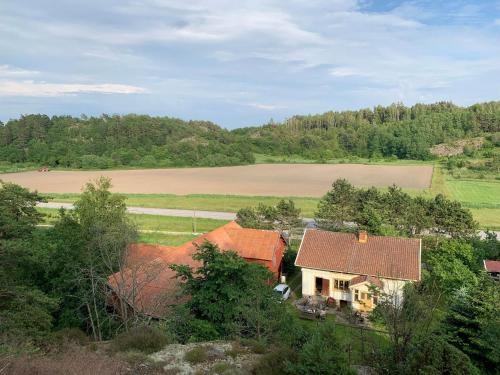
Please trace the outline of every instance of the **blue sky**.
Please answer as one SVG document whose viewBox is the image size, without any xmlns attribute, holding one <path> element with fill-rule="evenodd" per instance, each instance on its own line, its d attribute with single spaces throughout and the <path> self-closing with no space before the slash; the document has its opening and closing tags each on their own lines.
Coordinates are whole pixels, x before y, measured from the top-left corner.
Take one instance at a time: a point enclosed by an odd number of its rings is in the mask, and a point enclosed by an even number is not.
<svg viewBox="0 0 500 375">
<path fill-rule="evenodd" d="M 408 104 L 449 100 L 462 105 L 500 99 L 500 1 L 251 0 L 100 0 L 71 1 L 45 0 L 2 0 L 0 4 L 0 120 L 4 121 L 28 113 L 86 115 L 138 113 L 210 120 L 228 128 L 262 124 L 270 119 L 281 120 L 294 114 L 320 113 L 329 110 L 355 109 L 399 102 Z"/>
</svg>

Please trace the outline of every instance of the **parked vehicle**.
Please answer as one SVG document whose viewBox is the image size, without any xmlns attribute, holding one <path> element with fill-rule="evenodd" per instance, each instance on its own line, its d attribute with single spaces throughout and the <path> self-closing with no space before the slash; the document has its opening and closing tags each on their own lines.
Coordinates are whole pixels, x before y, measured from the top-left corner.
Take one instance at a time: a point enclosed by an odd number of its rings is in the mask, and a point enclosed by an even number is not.
<svg viewBox="0 0 500 375">
<path fill-rule="evenodd" d="M 274 291 L 275 291 L 280 295 L 283 300 L 287 300 L 290 297 L 291 291 L 290 287 L 286 284 L 279 284 L 274 287 Z"/>
</svg>

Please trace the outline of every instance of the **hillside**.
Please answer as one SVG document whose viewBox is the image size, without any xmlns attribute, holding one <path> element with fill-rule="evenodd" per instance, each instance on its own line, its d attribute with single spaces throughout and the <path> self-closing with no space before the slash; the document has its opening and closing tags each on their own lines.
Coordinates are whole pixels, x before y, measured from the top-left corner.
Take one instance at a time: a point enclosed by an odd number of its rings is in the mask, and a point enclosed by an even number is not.
<svg viewBox="0 0 500 375">
<path fill-rule="evenodd" d="M 129 167 L 170 167 L 238 165 L 254 163 L 256 154 L 278 157 L 299 157 L 307 160 L 324 162 L 332 159 L 349 157 L 427 160 L 434 157 L 430 152 L 431 146 L 500 131 L 500 101 L 461 107 L 445 102 L 428 105 L 418 104 L 408 108 L 400 104 L 355 111 L 329 112 L 317 115 L 295 116 L 279 124 L 274 123 L 228 131 L 210 122 L 202 121 L 185 121 L 173 118 L 137 115 L 89 117 L 27 115 L 0 125 L 0 165 L 23 165 L 94 169 Z"/>
</svg>

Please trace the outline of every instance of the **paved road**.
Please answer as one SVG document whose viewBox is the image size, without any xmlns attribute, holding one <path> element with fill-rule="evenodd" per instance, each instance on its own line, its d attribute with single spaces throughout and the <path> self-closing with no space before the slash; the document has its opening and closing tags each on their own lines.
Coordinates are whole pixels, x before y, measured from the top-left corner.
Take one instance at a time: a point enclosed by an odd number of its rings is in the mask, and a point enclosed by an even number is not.
<svg viewBox="0 0 500 375">
<path fill-rule="evenodd" d="M 199 211 L 175 209 L 154 208 L 136 207 L 128 207 L 127 211 L 132 214 L 139 214 L 163 216 L 184 217 L 193 217 L 224 220 L 236 220 L 236 213 L 210 211 Z M 42 202 L 37 205 L 39 207 L 57 209 L 61 208 L 69 209 L 73 209 L 73 204 L 69 203 L 49 202 Z"/>
<path fill-rule="evenodd" d="M 224 220 L 236 220 L 236 214 L 228 212 L 208 211 L 199 211 L 175 209 L 156 208 L 134 207 L 128 207 L 127 211 L 132 214 L 139 214 L 163 216 L 184 217 L 193 217 Z M 73 205 L 71 203 L 49 202 L 42 202 L 37 205 L 38 207 L 47 208 L 58 209 L 62 207 L 66 209 L 73 209 Z M 304 222 L 307 227 L 314 227 L 314 219 L 308 218 L 304 218 Z M 483 240 L 486 236 L 484 231 L 479 231 L 480 236 Z M 500 238 L 500 232 L 496 232 L 498 238 Z"/>
</svg>

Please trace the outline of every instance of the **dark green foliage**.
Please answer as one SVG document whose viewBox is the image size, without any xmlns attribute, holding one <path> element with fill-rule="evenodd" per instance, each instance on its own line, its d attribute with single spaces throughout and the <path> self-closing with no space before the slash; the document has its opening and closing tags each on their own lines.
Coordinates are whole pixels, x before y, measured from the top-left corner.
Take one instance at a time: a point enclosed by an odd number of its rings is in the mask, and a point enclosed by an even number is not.
<svg viewBox="0 0 500 375">
<path fill-rule="evenodd" d="M 246 128 L 227 131 L 207 121 L 183 121 L 175 118 L 143 116 L 139 115 L 88 117 L 29 115 L 0 125 L 0 161 L 15 163 L 31 163 L 56 167 L 91 168 L 190 166 L 215 166 L 249 164 L 254 162 L 253 153 L 281 156 L 299 155 L 304 158 L 321 162 L 334 158 L 353 157 L 373 158 L 430 159 L 429 148 L 433 145 L 483 133 L 494 133 L 500 131 L 500 102 L 483 103 L 464 108 L 445 102 L 427 105 L 419 104 L 409 107 L 398 104 L 355 111 L 331 112 L 307 116 L 295 116 L 280 124 L 273 123 L 259 127 Z"/>
<path fill-rule="evenodd" d="M 170 332 L 174 334 L 177 341 L 183 344 L 190 342 L 196 342 L 216 340 L 216 339 L 220 338 L 220 334 L 217 330 L 216 326 L 208 321 L 196 318 L 185 305 L 180 305 L 175 307 L 172 313 L 167 320 L 167 326 Z"/>
<path fill-rule="evenodd" d="M 125 166 L 133 167 L 204 166 L 232 165 L 253 163 L 254 159 L 247 144 L 235 144 L 232 140 L 231 133 L 209 122 L 197 121 L 185 121 L 167 117 L 163 118 L 137 115 L 90 117 L 75 118 L 68 116 L 55 116 L 51 118 L 43 115 L 28 115 L 16 120 L 12 120 L 0 128 L 0 160 L 16 163 L 29 162 L 56 167 L 64 167 L 94 169 L 101 169 Z"/>
<path fill-rule="evenodd" d="M 433 158 L 428 149 L 433 145 L 485 132 L 498 132 L 500 128 L 500 102 L 481 103 L 467 108 L 462 108 L 446 102 L 427 105 L 419 104 L 407 108 L 401 104 L 393 104 L 387 107 L 378 106 L 373 109 L 364 109 L 357 111 L 327 112 L 322 114 L 305 116 L 295 116 L 287 120 L 282 125 L 271 124 L 260 127 L 240 129 L 233 131 L 241 141 L 251 142 L 253 151 L 263 154 L 269 154 L 277 156 L 288 155 L 298 155 L 313 160 L 323 160 L 347 157 L 378 158 L 419 159 L 424 160 Z"/>
<path fill-rule="evenodd" d="M 204 362 L 208 359 L 208 357 L 206 349 L 202 346 L 198 346 L 194 348 L 185 353 L 184 359 L 187 361 L 192 364 L 196 364 Z"/>
<path fill-rule="evenodd" d="M 0 182 L 0 240 L 4 239 L 23 238 L 30 236 L 36 225 L 40 222 L 42 215 L 36 211 L 36 203 L 43 200 L 36 192 L 30 192 L 26 189 L 16 184 Z"/>
<path fill-rule="evenodd" d="M 276 334 L 277 329 L 286 317 L 285 307 L 279 303 L 271 287 L 267 282 L 274 277 L 264 266 L 254 263 L 249 263 L 235 253 L 230 251 L 221 252 L 216 245 L 206 242 L 198 247 L 197 252 L 193 255 L 193 259 L 201 262 L 202 266 L 195 271 L 188 266 L 178 265 L 171 266 L 177 273 L 178 277 L 185 281 L 184 292 L 191 297 L 187 305 L 194 316 L 198 319 L 204 320 L 212 324 L 221 335 L 238 335 L 259 338 L 271 338 Z"/>
<path fill-rule="evenodd" d="M 313 332 L 311 336 L 305 343 L 298 352 L 297 357 L 293 362 L 288 362 L 286 368 L 286 373 L 296 375 L 352 374 L 356 373 L 353 369 L 349 367 L 346 348 L 338 341 L 334 333 L 336 325 L 328 323 L 324 323 Z"/>
<path fill-rule="evenodd" d="M 332 188 L 320 201 L 315 215 L 315 219 L 319 227 L 329 230 L 353 230 L 351 223 L 355 223 L 358 228 L 366 230 L 373 234 L 415 236 L 427 232 L 459 238 L 468 238 L 474 236 L 478 224 L 473 220 L 472 215 L 468 209 L 462 207 L 459 202 L 450 200 L 439 194 L 433 200 L 420 197 L 413 198 L 396 186 L 390 187 L 387 192 L 382 192 L 373 187 L 368 189 L 356 188 L 344 179 L 338 179 L 332 184 Z"/>
<path fill-rule="evenodd" d="M 444 328 L 449 342 L 467 354 L 477 365 L 487 373 L 496 374 L 500 371 L 500 350 L 498 344 L 500 340 L 500 311 L 499 307 L 500 295 L 500 285 L 487 275 L 483 274 L 478 283 L 462 289 L 456 293 L 445 319 Z"/>
<path fill-rule="evenodd" d="M 35 227 L 41 219 L 41 215 L 36 211 L 35 206 L 40 199 L 37 194 L 13 184 L 5 184 L 0 182 L 0 341 L 4 341 L 8 335 L 17 339 L 29 338 L 37 340 L 47 335 L 52 327 L 52 312 L 57 308 L 58 299 L 50 297 L 41 290 L 37 284 L 43 277 L 43 268 L 45 264 L 45 255 L 38 246 L 42 236 L 37 235 Z"/>
<path fill-rule="evenodd" d="M 99 340 L 112 334 L 114 321 L 106 311 L 107 277 L 120 269 L 127 251 L 127 245 L 136 239 L 136 231 L 126 215 L 126 208 L 123 197 L 109 192 L 110 180 L 102 178 L 94 183 L 87 184 L 80 198 L 75 204 L 75 210 L 69 213 L 61 211 L 59 219 L 55 226 L 48 234 L 52 249 L 47 270 L 47 290 L 57 296 L 64 297 L 59 309 L 55 315 L 57 326 L 61 328 L 77 326 L 93 335 L 94 339 Z M 120 311 L 126 327 L 128 318 L 126 311 Z"/>
<path fill-rule="evenodd" d="M 115 337 L 112 343 L 113 350 L 124 352 L 133 350 L 142 352 L 148 354 L 158 351 L 164 348 L 168 344 L 172 342 L 168 335 L 156 327 L 146 326 L 137 326 L 126 332 L 124 332 Z"/>
<path fill-rule="evenodd" d="M 435 334 L 430 334 L 432 335 L 420 337 L 409 345 L 408 350 L 408 354 L 404 362 L 393 362 L 391 352 L 378 352 L 373 361 L 373 365 L 379 374 L 402 375 L 410 374 L 435 375 L 445 374 L 454 375 L 474 375 L 479 374 L 478 370 L 472 363 L 468 356 L 445 340 L 442 336 Z"/>
<path fill-rule="evenodd" d="M 236 221 L 242 226 L 247 228 L 264 229 L 274 229 L 282 231 L 289 231 L 301 225 L 302 223 L 300 209 L 295 207 L 294 201 L 281 199 L 276 206 L 267 206 L 263 204 L 259 204 L 256 208 L 243 208 L 238 211 Z"/>
<path fill-rule="evenodd" d="M 441 240 L 434 246 L 427 246 L 423 254 L 423 261 L 428 271 L 428 278 L 427 283 L 434 283 L 441 290 L 446 292 L 446 296 L 452 296 L 453 292 L 461 288 L 476 285 L 478 281 L 474 271 L 476 267 L 473 246 L 464 242 L 453 240 Z"/>
<path fill-rule="evenodd" d="M 252 370 L 252 374 L 257 375 L 282 375 L 286 374 L 286 367 L 288 363 L 292 363 L 296 362 L 297 354 L 292 348 L 281 346 L 274 346 L 269 352 L 262 356 L 254 366 Z"/>
</svg>

